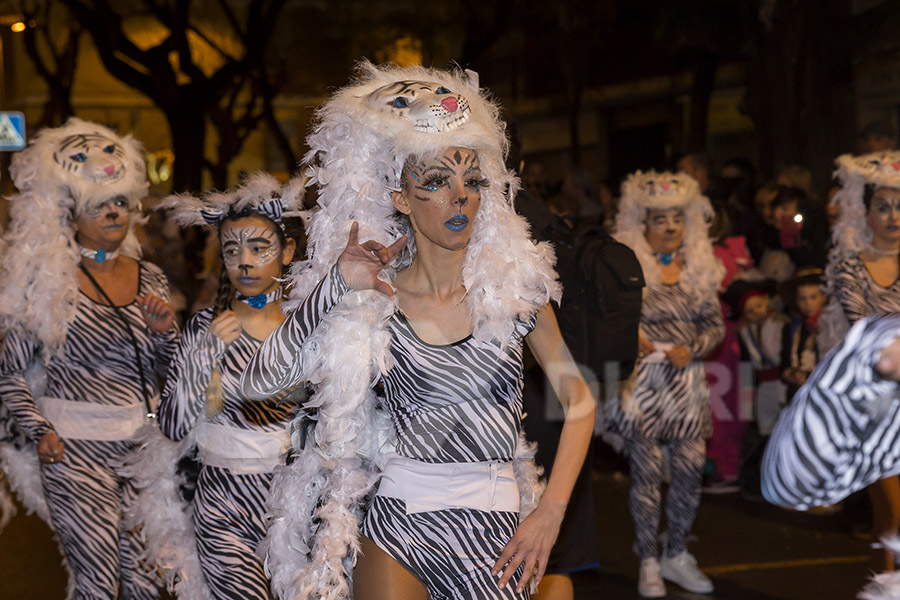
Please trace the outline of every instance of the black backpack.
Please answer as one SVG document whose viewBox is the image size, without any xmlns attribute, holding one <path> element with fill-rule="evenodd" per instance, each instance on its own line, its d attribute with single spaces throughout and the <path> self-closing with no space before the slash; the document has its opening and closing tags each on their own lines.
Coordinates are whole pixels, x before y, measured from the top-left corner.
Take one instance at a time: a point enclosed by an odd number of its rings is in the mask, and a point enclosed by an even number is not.
<svg viewBox="0 0 900 600">
<path fill-rule="evenodd" d="M 604 380 L 608 363 L 616 363 L 620 379 L 626 379 L 633 370 L 637 355 L 638 335 L 644 279 L 640 264 L 632 250 L 614 239 L 599 225 L 587 227 L 576 234 L 538 200 L 521 191 L 516 200 L 516 209 L 531 222 L 533 236 L 540 241 L 548 241 L 554 245 L 557 257 L 556 269 L 563 287 L 562 302 L 556 313 L 562 335 L 576 362 L 590 368 L 598 379 Z"/>
<path fill-rule="evenodd" d="M 615 240 L 602 226 L 596 225 L 580 231 L 577 237 L 575 260 L 578 281 L 569 288 L 570 303 L 581 313 L 580 339 L 576 343 L 578 349 L 577 360 L 591 368 L 602 382 L 612 368 L 617 369 L 619 381 L 628 378 L 634 369 L 638 351 L 638 339 L 644 279 L 640 263 L 631 248 Z M 568 305 L 564 293 L 563 306 Z"/>
</svg>

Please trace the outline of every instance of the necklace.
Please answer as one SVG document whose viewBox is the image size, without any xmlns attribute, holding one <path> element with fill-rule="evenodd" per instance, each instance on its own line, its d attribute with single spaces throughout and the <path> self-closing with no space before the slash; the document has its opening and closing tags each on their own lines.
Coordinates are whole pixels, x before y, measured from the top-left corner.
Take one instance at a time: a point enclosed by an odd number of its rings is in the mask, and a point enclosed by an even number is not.
<svg viewBox="0 0 900 600">
<path fill-rule="evenodd" d="M 109 252 L 102 249 L 93 250 L 84 247 L 79 244 L 78 246 L 81 256 L 92 259 L 99 264 L 101 264 L 109 260 L 117 258 L 119 255 L 119 249 Z"/>
<path fill-rule="evenodd" d="M 274 291 L 267 293 L 264 292 L 251 297 L 243 295 L 239 292 L 236 292 L 236 299 L 241 302 L 243 302 L 255 309 L 261 309 L 269 303 L 279 300 L 283 295 L 282 287 L 278 287 Z"/>
<path fill-rule="evenodd" d="M 664 266 L 668 266 L 672 263 L 674 258 L 674 254 L 670 253 L 659 253 L 657 256 L 660 263 Z"/>
</svg>

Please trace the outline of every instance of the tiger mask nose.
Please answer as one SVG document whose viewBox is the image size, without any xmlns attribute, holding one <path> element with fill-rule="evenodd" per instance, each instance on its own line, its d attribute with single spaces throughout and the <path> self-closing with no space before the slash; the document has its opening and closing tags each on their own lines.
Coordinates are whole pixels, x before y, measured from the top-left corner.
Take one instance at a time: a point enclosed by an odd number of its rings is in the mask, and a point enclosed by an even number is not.
<svg viewBox="0 0 900 600">
<path fill-rule="evenodd" d="M 440 102 L 441 106 L 450 113 L 456 112 L 458 109 L 458 102 L 456 98 L 449 97 L 444 99 Z"/>
<path fill-rule="evenodd" d="M 112 165 L 108 165 L 103 169 L 107 175 L 112 175 L 115 171 L 115 166 Z"/>
</svg>

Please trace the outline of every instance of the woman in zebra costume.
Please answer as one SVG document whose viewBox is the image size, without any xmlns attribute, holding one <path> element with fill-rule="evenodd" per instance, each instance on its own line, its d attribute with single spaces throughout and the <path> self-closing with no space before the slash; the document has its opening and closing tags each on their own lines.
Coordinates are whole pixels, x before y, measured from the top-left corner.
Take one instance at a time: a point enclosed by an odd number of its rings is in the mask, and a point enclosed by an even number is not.
<svg viewBox="0 0 900 600">
<path fill-rule="evenodd" d="M 223 255 L 221 283 L 215 305 L 197 312 L 187 323 L 173 359 L 159 409 L 160 428 L 167 437 L 177 442 L 191 435 L 198 446 L 202 464 L 192 504 L 193 535 L 203 579 L 213 599 L 264 600 L 270 597 L 269 584 L 256 550 L 265 533 L 265 503 L 275 466 L 282 462 L 291 442 L 287 427 L 298 411 L 290 389 L 259 402 L 248 402 L 240 391 L 240 375 L 262 341 L 283 321 L 281 276 L 285 267 L 292 261 L 297 242 L 286 235 L 282 214 L 285 207 L 292 209 L 302 197 L 302 182 L 295 182 L 282 193 L 281 185 L 270 175 L 260 174 L 249 178 L 244 184 L 231 192 L 206 194 L 200 200 L 182 195 L 166 200 L 162 206 L 171 209 L 178 224 L 215 226 Z M 155 505 L 144 510 L 160 510 Z"/>
<path fill-rule="evenodd" d="M 694 557 L 687 552 L 687 540 L 699 504 L 702 473 L 705 462 L 705 441 L 711 434 L 709 391 L 701 360 L 715 349 L 724 337 L 724 323 L 716 292 L 725 270 L 715 256 L 706 232 L 713 212 L 708 200 L 701 195 L 696 181 L 684 174 L 637 172 L 624 181 L 614 237 L 632 248 L 640 260 L 647 285 L 642 310 L 638 368 L 618 400 L 609 402 L 606 421 L 612 441 L 628 453 L 631 470 L 630 508 L 637 536 L 636 549 L 641 560 L 638 587 L 642 597 L 662 597 L 666 594 L 663 579 L 668 579 L 695 593 L 712 593 L 713 583 L 697 569 Z M 664 448 L 669 451 L 671 479 L 666 503 L 668 531 L 661 561 L 657 541 L 660 516 Z"/>
<path fill-rule="evenodd" d="M 308 379 L 316 390 L 309 404 L 319 407 L 314 446 L 277 474 L 269 506 L 273 519 L 265 545 L 275 591 L 283 598 L 347 598 L 352 594 L 348 577 L 353 567 L 353 598 L 527 598 L 529 580 L 539 582 L 591 435 L 594 401 L 564 345 L 547 301 L 558 294 L 550 247 L 533 243 L 511 202 L 519 183 L 503 164 L 507 141 L 497 108 L 479 89 L 475 73 L 453 73 L 419 67 L 376 67 L 363 62 L 357 81 L 337 93 L 320 111 L 306 160 L 320 195 L 310 223 L 310 259 L 293 267 L 292 313 L 266 341 L 244 373 L 245 393 L 261 397 Z M 528 341 L 568 412 L 557 463 L 540 501 L 531 454 L 521 441 L 522 344 Z M 380 476 L 380 483 L 361 524 L 362 507 Z M 384 397 L 376 397 L 374 384 L 382 385 Z"/>
<path fill-rule="evenodd" d="M 849 325 L 868 315 L 900 314 L 900 151 L 890 151 L 859 156 L 843 155 L 836 160 L 836 174 L 842 186 L 832 201 L 841 205 L 840 217 L 834 228 L 832 249 L 826 274 L 826 287 L 833 298 L 823 313 L 822 340 L 828 348 L 841 338 Z M 875 482 L 868 489 L 873 508 L 873 538 L 896 534 L 900 523 L 900 483 L 895 475 Z M 894 569 L 894 557 L 888 549 L 876 548 L 872 557 L 872 567 L 880 571 Z"/>
<path fill-rule="evenodd" d="M 900 472 L 900 314 L 863 317 L 852 326 L 841 343 L 820 362 L 783 412 L 767 446 L 762 465 L 762 493 L 769 502 L 803 510 L 816 506 L 827 506 L 838 502 L 855 492 Z M 866 600 L 893 600 L 900 597 L 900 573 L 896 571 L 875 575 L 859 598 Z M 882 540 L 890 548 L 897 552 L 900 542 L 894 532 Z"/>
<path fill-rule="evenodd" d="M 19 492 L 40 489 L 43 497 L 23 497 L 25 504 L 45 515 L 59 539 L 72 576 L 69 598 L 117 598 L 147 599 L 159 597 L 157 576 L 138 565 L 143 546 L 136 532 L 122 527 L 122 513 L 135 497 L 132 482 L 117 475 L 116 465 L 132 451 L 131 437 L 153 411 L 158 395 L 157 374 L 165 373 L 177 338 L 166 278 L 156 266 L 139 260 L 140 248 L 133 233 L 147 185 L 140 145 L 129 136 L 122 138 L 106 127 L 72 118 L 63 127 L 41 130 L 24 151 L 13 157 L 11 172 L 19 193 L 11 198 L 11 219 L 0 278 L 0 325 L 6 333 L 0 359 L 0 397 L 21 437 L 15 441 L 19 454 L 8 444 L 3 449 L 3 467 Z M 35 451 L 39 461 L 40 486 L 22 475 Z"/>
</svg>

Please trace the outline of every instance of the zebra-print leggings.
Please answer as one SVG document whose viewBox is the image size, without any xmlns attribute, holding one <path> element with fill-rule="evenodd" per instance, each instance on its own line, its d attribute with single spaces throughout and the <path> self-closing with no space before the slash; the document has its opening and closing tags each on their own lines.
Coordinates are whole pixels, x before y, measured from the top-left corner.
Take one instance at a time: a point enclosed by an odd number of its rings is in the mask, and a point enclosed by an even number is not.
<svg viewBox="0 0 900 600">
<path fill-rule="evenodd" d="M 122 510 L 135 498 L 135 490 L 128 480 L 123 480 L 110 465 L 131 449 L 129 442 L 105 442 L 65 439 L 65 454 L 62 462 L 42 465 L 42 482 L 54 527 L 74 576 L 75 586 L 73 600 L 116 600 L 121 583 L 123 598 L 130 600 L 151 600 L 159 597 L 161 579 L 138 563 L 143 547 L 136 531 L 122 531 Z"/>
<path fill-rule="evenodd" d="M 667 532 L 665 554 L 669 557 L 676 556 L 686 549 L 688 536 L 693 524 L 700 499 L 702 474 L 706 456 L 704 439 L 673 440 L 662 442 L 647 438 L 626 438 L 626 449 L 630 460 L 631 480 L 629 506 L 635 528 L 637 554 L 642 559 L 659 556 L 657 540 L 661 510 L 661 488 L 663 477 L 663 460 L 662 445 L 666 445 L 669 451 L 671 478 L 666 501 Z"/>
<path fill-rule="evenodd" d="M 207 584 L 216 600 L 264 600 L 270 598 L 269 582 L 264 572 L 262 561 L 256 556 L 256 550 L 265 535 L 265 500 L 271 486 L 272 474 L 232 474 L 229 470 L 206 465 L 201 471 L 194 500 L 194 529 L 201 566 Z"/>
</svg>

